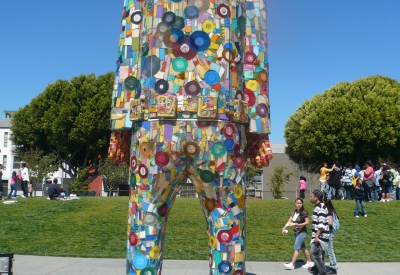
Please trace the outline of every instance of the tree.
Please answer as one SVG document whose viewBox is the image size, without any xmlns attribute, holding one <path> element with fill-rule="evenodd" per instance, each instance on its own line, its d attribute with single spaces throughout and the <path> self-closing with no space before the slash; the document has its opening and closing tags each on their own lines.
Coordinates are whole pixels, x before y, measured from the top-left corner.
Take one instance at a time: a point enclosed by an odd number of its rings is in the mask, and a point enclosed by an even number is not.
<svg viewBox="0 0 400 275">
<path fill-rule="evenodd" d="M 298 177 L 302 176 L 306 177 L 307 181 L 307 185 L 312 185 L 314 184 L 314 180 L 315 178 L 319 179 L 320 173 L 319 175 L 319 170 L 321 166 L 321 162 L 317 161 L 313 163 L 307 163 L 300 159 L 297 163 L 292 161 L 292 166 L 297 176 Z"/>
<path fill-rule="evenodd" d="M 110 158 L 106 158 L 100 162 L 99 168 L 99 172 L 102 177 L 102 178 L 108 189 L 108 196 L 112 195 L 112 190 L 116 184 L 123 183 L 127 183 L 129 179 L 129 167 L 127 163 L 117 164 L 111 159 Z"/>
<path fill-rule="evenodd" d="M 255 176 L 259 176 L 262 175 L 262 170 L 259 168 L 254 167 L 250 162 L 251 161 L 247 160 L 246 173 L 246 177 L 247 181 L 246 183 L 247 187 L 252 187 L 256 188 L 257 187 L 254 182 L 253 180 Z"/>
<path fill-rule="evenodd" d="M 369 159 L 375 162 L 380 158 L 385 158 L 389 156 L 396 161 L 400 161 L 400 121 L 398 117 L 400 110 L 400 85 L 396 80 L 381 76 L 371 76 L 373 77 L 362 78 L 350 83 L 345 82 L 339 83 L 323 93 L 315 95 L 312 99 L 304 102 L 289 119 L 285 126 L 284 134 L 287 144 L 286 152 L 291 160 L 299 164 L 301 160 L 308 164 L 330 160 L 337 160 L 342 163 L 348 162 L 355 163 L 361 163 Z"/>
<path fill-rule="evenodd" d="M 270 189 L 274 198 L 279 199 L 283 198 L 284 185 L 288 183 L 290 179 L 291 176 L 295 176 L 295 174 L 291 172 L 287 173 L 285 173 L 286 168 L 282 166 L 278 166 L 274 169 L 273 174 L 270 179 Z"/>
<path fill-rule="evenodd" d="M 59 80 L 50 85 L 27 105 L 17 111 L 12 118 L 12 124 L 11 129 L 13 133 L 11 139 L 16 146 L 23 145 L 22 150 L 28 151 L 32 149 L 40 150 L 47 154 L 54 153 L 57 158 L 58 166 L 74 180 L 77 176 L 77 171 L 97 162 L 99 155 L 103 157 L 107 155 L 110 134 L 109 125 L 111 98 L 110 93 L 113 87 L 114 73 L 108 73 L 97 78 L 93 75 L 82 75 L 72 78 L 71 81 Z"/>
<path fill-rule="evenodd" d="M 30 171 L 30 181 L 36 196 L 36 191 L 38 186 L 45 181 L 49 173 L 56 172 L 58 167 L 57 165 L 56 156 L 52 153 L 45 155 L 43 151 L 39 150 L 30 149 L 29 151 L 23 152 L 17 149 L 16 155 L 21 159 L 25 161 Z"/>
</svg>

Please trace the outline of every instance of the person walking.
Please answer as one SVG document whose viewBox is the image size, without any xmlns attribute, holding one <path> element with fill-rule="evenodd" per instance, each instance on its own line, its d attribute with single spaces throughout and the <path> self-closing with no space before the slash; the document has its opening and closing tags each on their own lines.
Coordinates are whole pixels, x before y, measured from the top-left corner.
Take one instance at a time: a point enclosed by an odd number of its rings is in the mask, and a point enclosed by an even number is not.
<svg viewBox="0 0 400 275">
<path fill-rule="evenodd" d="M 336 258 L 333 246 L 333 242 L 335 234 L 335 229 L 334 231 L 333 223 L 335 219 L 339 220 L 339 218 L 335 209 L 332 203 L 333 202 L 325 197 L 323 201 L 326 206 L 328 209 L 328 215 L 329 235 L 329 239 L 328 248 L 327 250 L 330 262 L 330 269 L 327 274 L 337 274 L 338 267 L 337 266 Z"/>
<path fill-rule="evenodd" d="M 282 235 L 287 233 L 286 227 L 293 226 L 295 243 L 294 244 L 294 253 L 291 262 L 285 263 L 284 266 L 288 269 L 294 269 L 297 260 L 299 255 L 299 251 L 302 250 L 307 261 L 307 263 L 301 267 L 306 268 L 313 267 L 314 263 L 311 261 L 309 252 L 306 247 L 304 241 L 307 236 L 307 226 L 309 223 L 309 218 L 307 210 L 304 207 L 302 198 L 297 198 L 295 201 L 295 210 L 292 211 L 290 217 L 285 225 L 282 229 Z"/>
<path fill-rule="evenodd" d="M 17 190 L 16 183 L 17 179 L 17 175 L 16 171 L 13 171 L 12 174 L 12 176 L 10 180 L 10 190 L 7 196 L 7 199 L 13 198 L 14 200 L 16 197 Z M 14 195 L 11 194 L 14 192 Z"/>
<path fill-rule="evenodd" d="M 328 173 L 332 172 L 334 167 L 335 167 L 335 164 L 333 164 L 333 167 L 329 169 L 327 167 L 327 163 L 325 162 L 320 170 L 320 179 L 319 177 L 320 189 L 322 191 L 324 191 L 327 179 L 327 177 Z"/>
<path fill-rule="evenodd" d="M 329 239 L 328 210 L 326 206 L 323 202 L 323 198 L 324 196 L 323 191 L 317 189 L 312 192 L 310 198 L 310 202 L 315 205 L 312 217 L 312 238 L 310 243 L 311 247 L 310 251 L 311 253 L 311 259 L 316 265 L 308 270 L 312 271 L 317 271 L 320 273 L 317 275 L 326 275 L 325 264 L 324 259 L 325 251 L 328 247 Z"/>
<path fill-rule="evenodd" d="M 303 199 L 305 198 L 305 191 L 307 190 L 307 186 L 306 179 L 304 176 L 300 176 L 299 187 L 298 186 L 300 193 L 300 198 Z"/>
<path fill-rule="evenodd" d="M 355 186 L 354 193 L 356 204 L 355 210 L 354 213 L 355 218 L 359 218 L 359 209 L 361 206 L 361 215 L 365 217 L 367 217 L 366 210 L 365 212 L 364 195 L 364 191 L 362 178 L 357 180 L 357 185 Z"/>
<path fill-rule="evenodd" d="M 364 198 L 365 202 L 371 202 L 373 201 L 372 194 L 374 183 L 374 172 L 373 165 L 371 161 L 367 161 L 366 163 L 366 167 L 364 171 L 363 185 L 364 189 Z"/>
<path fill-rule="evenodd" d="M 21 188 L 23 192 L 24 193 L 20 196 L 23 198 L 27 198 L 28 196 L 28 182 L 30 181 L 29 176 L 29 170 L 26 164 L 26 162 L 21 162 L 20 164 L 22 179 L 21 184 Z"/>
</svg>

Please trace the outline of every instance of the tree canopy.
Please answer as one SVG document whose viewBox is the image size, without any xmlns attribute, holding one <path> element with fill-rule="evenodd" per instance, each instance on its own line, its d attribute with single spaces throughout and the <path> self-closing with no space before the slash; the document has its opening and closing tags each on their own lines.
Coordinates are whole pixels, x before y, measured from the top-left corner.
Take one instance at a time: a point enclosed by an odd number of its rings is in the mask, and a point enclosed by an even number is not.
<svg viewBox="0 0 400 275">
<path fill-rule="evenodd" d="M 111 101 L 110 92 L 113 87 L 114 73 L 108 73 L 97 78 L 94 74 L 75 77 L 69 81 L 63 80 L 58 80 L 54 83 L 47 86 L 45 90 L 35 98 L 27 105 L 17 111 L 12 118 L 12 141 L 21 151 L 39 150 L 46 154 L 52 153 L 56 155 L 59 167 L 63 169 L 74 180 L 78 170 L 86 167 L 91 163 L 97 162 L 99 156 L 106 156 L 110 137 L 109 122 Z M 63 163 L 67 164 L 67 166 L 60 165 Z"/>
<path fill-rule="evenodd" d="M 346 82 L 339 83 L 327 90 L 322 94 L 317 94 L 310 100 L 305 101 L 288 120 L 285 126 L 284 134 L 287 144 L 286 152 L 291 160 L 297 163 L 307 163 L 311 164 L 320 161 L 336 160 L 340 162 L 362 163 L 367 160 L 377 161 L 381 159 L 389 158 L 395 161 L 400 161 L 400 84 L 396 80 L 381 76 L 371 76 L 373 77 L 362 78 L 350 83 Z"/>
</svg>

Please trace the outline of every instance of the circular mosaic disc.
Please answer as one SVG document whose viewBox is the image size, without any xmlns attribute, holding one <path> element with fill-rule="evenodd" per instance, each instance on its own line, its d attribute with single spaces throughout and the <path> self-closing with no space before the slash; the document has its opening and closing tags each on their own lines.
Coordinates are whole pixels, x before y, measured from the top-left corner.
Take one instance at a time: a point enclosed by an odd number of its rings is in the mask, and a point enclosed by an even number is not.
<svg viewBox="0 0 400 275">
<path fill-rule="evenodd" d="M 141 154 L 141 156 L 146 158 L 149 157 L 150 153 L 150 150 L 151 152 L 149 145 L 145 142 L 141 142 L 143 143 L 140 143 L 139 147 L 139 151 Z"/>
<path fill-rule="evenodd" d="M 208 70 L 204 75 L 204 79 L 207 84 L 211 86 L 213 86 L 219 83 L 220 79 L 219 73 L 213 70 Z"/>
<path fill-rule="evenodd" d="M 202 31 L 194 31 L 190 36 L 189 41 L 189 45 L 193 50 L 197 52 L 204 51 L 208 49 L 211 43 L 210 37 L 209 36 L 206 32 Z"/>
<path fill-rule="evenodd" d="M 232 270 L 232 266 L 231 266 L 230 262 L 226 261 L 222 261 L 218 264 L 218 268 L 221 273 L 226 274 L 230 274 L 231 270 Z"/>
<path fill-rule="evenodd" d="M 162 167 L 165 167 L 169 162 L 169 156 L 166 152 L 160 151 L 155 154 L 155 160 L 156 164 Z"/>
<path fill-rule="evenodd" d="M 157 81 L 155 85 L 155 88 L 154 88 L 158 95 L 159 94 L 161 95 L 164 94 L 168 91 L 169 87 L 169 85 L 168 81 L 164 80 L 165 79 L 161 79 Z"/>
<path fill-rule="evenodd" d="M 229 18 L 231 13 L 230 12 L 229 6 L 225 4 L 220 4 L 217 8 L 217 12 L 220 17 L 225 18 Z"/>
<path fill-rule="evenodd" d="M 189 0 L 188 3 L 188 5 L 192 6 L 192 5 L 198 8 L 200 13 L 205 13 L 208 9 L 210 5 L 210 1 L 208 0 Z"/>
<path fill-rule="evenodd" d="M 140 177 L 143 179 L 147 178 L 148 174 L 148 170 L 146 166 L 147 165 L 141 164 L 140 164 L 138 168 L 138 172 Z"/>
<path fill-rule="evenodd" d="M 147 57 L 144 63 L 143 70 L 144 73 L 147 77 L 152 76 L 153 76 L 160 70 L 161 66 L 161 62 L 159 58 L 160 57 L 154 56 L 156 55 L 152 55 Z"/>
<path fill-rule="evenodd" d="M 201 88 L 197 81 L 193 80 L 194 81 L 190 81 L 184 86 L 186 94 L 193 96 L 199 95 Z"/>
<path fill-rule="evenodd" d="M 133 13 L 132 13 L 131 17 L 131 21 L 132 23 L 137 25 L 140 24 L 143 18 L 143 13 L 141 11 L 137 11 Z"/>
<path fill-rule="evenodd" d="M 200 12 L 198 8 L 195 6 L 187 6 L 184 11 L 184 16 L 185 14 L 186 19 L 195 19 L 199 16 Z"/>
<path fill-rule="evenodd" d="M 174 12 L 167 12 L 163 14 L 162 19 L 162 23 L 163 21 L 166 25 L 171 26 L 176 22 L 176 16 Z"/>
<path fill-rule="evenodd" d="M 262 103 L 261 103 L 257 105 L 256 110 L 257 115 L 258 115 L 263 118 L 267 117 L 268 113 L 268 108 L 266 104 Z"/>
<path fill-rule="evenodd" d="M 225 244 L 229 244 L 232 239 L 232 235 L 230 231 L 228 230 L 220 230 L 217 235 L 217 238 L 219 242 Z"/>
</svg>

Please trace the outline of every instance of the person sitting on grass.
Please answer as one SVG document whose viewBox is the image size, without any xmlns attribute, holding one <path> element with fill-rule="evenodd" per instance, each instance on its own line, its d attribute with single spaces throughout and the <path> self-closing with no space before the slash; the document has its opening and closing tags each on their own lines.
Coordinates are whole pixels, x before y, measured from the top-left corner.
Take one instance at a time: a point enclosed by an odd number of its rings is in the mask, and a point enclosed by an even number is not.
<svg viewBox="0 0 400 275">
<path fill-rule="evenodd" d="M 58 200 L 63 197 L 61 195 L 60 188 L 58 186 L 58 180 L 56 178 L 52 181 L 54 182 L 49 186 L 48 191 L 50 201 L 51 200 Z"/>
</svg>

